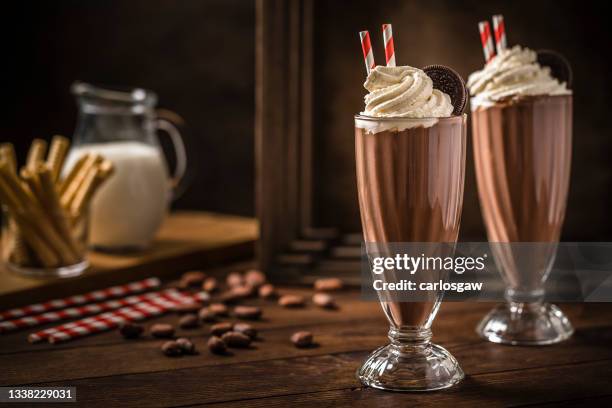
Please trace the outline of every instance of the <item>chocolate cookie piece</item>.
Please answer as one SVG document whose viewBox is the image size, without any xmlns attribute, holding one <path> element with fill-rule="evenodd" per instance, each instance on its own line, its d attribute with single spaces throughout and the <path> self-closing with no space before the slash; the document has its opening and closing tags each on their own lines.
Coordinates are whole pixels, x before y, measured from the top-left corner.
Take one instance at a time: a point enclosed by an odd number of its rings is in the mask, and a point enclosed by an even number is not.
<svg viewBox="0 0 612 408">
<path fill-rule="evenodd" d="M 568 88 L 572 86 L 573 75 L 571 67 L 567 59 L 560 53 L 550 50 L 537 50 L 537 62 L 542 66 L 549 67 L 551 71 L 552 76 L 561 82 L 565 82 Z"/>
<path fill-rule="evenodd" d="M 462 78 L 457 72 L 450 68 L 442 65 L 429 65 L 422 69 L 432 79 L 434 89 L 437 89 L 449 95 L 454 108 L 453 115 L 461 115 L 464 111 L 467 101 L 467 92 L 464 81 Z"/>
</svg>

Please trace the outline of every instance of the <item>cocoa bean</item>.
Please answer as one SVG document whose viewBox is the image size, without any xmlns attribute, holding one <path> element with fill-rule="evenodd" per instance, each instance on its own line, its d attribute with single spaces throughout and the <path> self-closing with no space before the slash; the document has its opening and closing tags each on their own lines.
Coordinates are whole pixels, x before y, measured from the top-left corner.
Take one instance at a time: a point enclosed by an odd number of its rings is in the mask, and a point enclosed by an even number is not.
<svg viewBox="0 0 612 408">
<path fill-rule="evenodd" d="M 221 336 L 226 333 L 232 330 L 233 326 L 233 324 L 228 322 L 221 322 L 223 323 L 218 323 L 211 326 L 210 330 L 210 334 L 214 336 Z"/>
<path fill-rule="evenodd" d="M 304 307 L 305 304 L 305 300 L 303 296 L 297 295 L 284 295 L 279 298 L 278 304 L 284 307 L 291 308 L 297 308 Z"/>
<path fill-rule="evenodd" d="M 119 330 L 120 334 L 127 339 L 134 339 L 140 337 L 144 330 L 143 326 L 128 322 L 121 324 Z"/>
<path fill-rule="evenodd" d="M 291 337 L 291 341 L 296 347 L 301 348 L 307 347 L 312 345 L 313 343 L 313 336 L 311 332 L 305 331 L 301 331 L 294 333 Z"/>
<path fill-rule="evenodd" d="M 161 347 L 162 352 L 167 356 L 171 357 L 175 357 L 179 356 L 183 354 L 183 350 L 181 346 L 175 341 L 168 341 L 164 343 L 163 343 Z"/>
<path fill-rule="evenodd" d="M 322 308 L 331 309 L 336 308 L 336 304 L 334 298 L 330 295 L 326 293 L 316 293 L 315 295 L 314 293 L 312 300 L 314 304 Z"/>
<path fill-rule="evenodd" d="M 244 323 L 235 323 L 233 329 L 234 331 L 245 334 L 246 335 L 252 339 L 255 339 L 257 336 L 257 330 L 253 328 L 250 324 Z"/>
<path fill-rule="evenodd" d="M 190 339 L 186 338 L 178 338 L 178 339 L 174 341 L 178 344 L 184 354 L 191 354 L 189 355 L 197 354 L 196 346 L 195 345 Z"/>
<path fill-rule="evenodd" d="M 195 328 L 199 326 L 199 320 L 197 315 L 195 314 L 188 314 L 181 317 L 178 324 L 180 328 L 184 329 L 188 329 Z"/>
<path fill-rule="evenodd" d="M 233 310 L 233 315 L 241 319 L 251 320 L 255 320 L 260 318 L 262 314 L 262 309 L 258 307 L 254 306 L 236 306 Z"/>
<path fill-rule="evenodd" d="M 317 291 L 335 291 L 339 290 L 343 288 L 343 283 L 341 279 L 335 278 L 323 278 L 321 279 L 317 279 L 314 283 L 314 289 Z"/>
<path fill-rule="evenodd" d="M 175 329 L 172 325 L 163 323 L 159 323 L 157 324 L 153 324 L 150 328 L 149 330 L 152 336 L 159 338 L 171 338 L 174 334 Z"/>
<path fill-rule="evenodd" d="M 227 349 L 226 346 L 225 342 L 220 338 L 216 336 L 212 336 L 209 340 L 208 339 L 207 346 L 211 353 L 220 354 L 225 354 Z"/>
<path fill-rule="evenodd" d="M 258 291 L 259 297 L 266 299 L 271 299 L 276 297 L 277 295 L 275 287 L 271 284 L 267 283 L 269 284 L 264 284 L 260 286 Z"/>
<path fill-rule="evenodd" d="M 221 338 L 225 344 L 229 347 L 238 348 L 247 348 L 251 342 L 251 338 L 245 334 L 235 331 L 225 332 Z"/>
</svg>

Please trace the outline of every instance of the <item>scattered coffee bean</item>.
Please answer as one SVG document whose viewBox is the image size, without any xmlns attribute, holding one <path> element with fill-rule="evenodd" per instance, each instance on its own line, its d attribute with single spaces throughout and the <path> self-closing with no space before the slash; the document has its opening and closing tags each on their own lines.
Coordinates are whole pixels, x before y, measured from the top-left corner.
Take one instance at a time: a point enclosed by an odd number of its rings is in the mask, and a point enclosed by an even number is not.
<svg viewBox="0 0 612 408">
<path fill-rule="evenodd" d="M 221 303 L 213 303 L 208 307 L 209 311 L 215 315 L 216 316 L 226 316 L 229 314 L 229 310 L 227 306 Z"/>
<path fill-rule="evenodd" d="M 199 326 L 199 319 L 197 315 L 195 314 L 188 314 L 181 317 L 178 324 L 180 328 L 184 329 L 188 329 L 195 328 Z"/>
<path fill-rule="evenodd" d="M 221 322 L 223 323 L 218 323 L 211 326 L 210 330 L 210 334 L 214 336 L 220 336 L 232 330 L 233 328 L 233 324 L 228 322 Z"/>
<path fill-rule="evenodd" d="M 313 334 L 307 331 L 300 331 L 295 333 L 291 336 L 291 341 L 296 347 L 301 348 L 311 346 L 313 343 Z"/>
<path fill-rule="evenodd" d="M 200 286 L 207 276 L 204 272 L 200 271 L 190 271 L 183 274 L 180 280 L 180 286 L 184 288 L 189 287 Z"/>
<path fill-rule="evenodd" d="M 255 289 L 253 286 L 247 285 L 241 285 L 243 286 L 239 286 L 233 287 L 230 291 L 231 293 L 240 298 L 247 298 L 253 296 L 255 293 Z"/>
<path fill-rule="evenodd" d="M 217 321 L 217 318 L 215 314 L 211 312 L 208 308 L 203 308 L 199 311 L 198 316 L 200 321 L 208 323 L 215 322 Z"/>
<path fill-rule="evenodd" d="M 120 325 L 119 331 L 122 336 L 127 339 L 134 339 L 140 337 L 144 330 L 143 326 L 132 323 L 127 322 Z"/>
<path fill-rule="evenodd" d="M 215 277 L 208 277 L 204 282 L 202 286 L 203 290 L 209 293 L 212 293 L 218 290 L 218 283 Z"/>
<path fill-rule="evenodd" d="M 149 330 L 152 336 L 159 338 L 171 338 L 174 334 L 175 329 L 172 325 L 163 323 L 159 323 L 157 324 L 153 324 L 150 328 Z"/>
<path fill-rule="evenodd" d="M 220 338 L 216 336 L 212 336 L 208 341 L 207 344 L 208 348 L 212 353 L 219 354 L 225 354 L 226 352 L 226 345 L 224 341 Z"/>
<path fill-rule="evenodd" d="M 334 298 L 330 295 L 326 293 L 317 293 L 315 294 L 314 294 L 312 299 L 314 304 L 322 308 L 331 309 L 336 308 L 336 304 Z"/>
<path fill-rule="evenodd" d="M 258 291 L 259 293 L 259 297 L 267 299 L 271 299 L 276 297 L 277 295 L 275 287 L 271 284 L 267 283 L 269 284 L 264 284 L 260 286 Z"/>
<path fill-rule="evenodd" d="M 248 335 L 235 331 L 225 332 L 221 338 L 225 344 L 229 347 L 238 348 L 245 348 L 249 346 L 251 342 L 251 338 Z"/>
<path fill-rule="evenodd" d="M 244 277 L 238 272 L 232 272 L 227 276 L 226 281 L 227 286 L 231 287 L 240 286 L 244 284 Z"/>
<path fill-rule="evenodd" d="M 168 341 L 164 343 L 163 343 L 161 347 L 162 352 L 167 356 L 171 357 L 175 357 L 179 356 L 183 354 L 183 348 L 175 341 Z"/>
<path fill-rule="evenodd" d="M 289 308 L 297 308 L 304 307 L 305 303 L 305 300 L 303 296 L 297 295 L 284 295 L 282 296 L 281 296 L 278 302 L 281 306 Z"/>
<path fill-rule="evenodd" d="M 224 303 L 227 304 L 233 304 L 237 303 L 245 297 L 241 295 L 240 294 L 233 291 L 234 290 L 229 290 L 224 292 L 219 296 L 219 300 Z"/>
<path fill-rule="evenodd" d="M 246 335 L 252 339 L 255 339 L 257 336 L 257 330 L 253 328 L 250 324 L 244 323 L 237 323 L 233 325 L 233 330 L 237 332 L 242 333 Z"/>
<path fill-rule="evenodd" d="M 322 279 L 317 279 L 314 283 L 314 289 L 317 291 L 335 291 L 339 290 L 343 288 L 343 283 L 341 279 L 335 278 L 324 278 Z"/>
<path fill-rule="evenodd" d="M 258 270 L 254 269 L 247 271 L 244 276 L 244 279 L 247 285 L 249 285 L 253 287 L 258 287 L 264 284 L 267 280 L 266 275 L 262 272 Z"/>
<path fill-rule="evenodd" d="M 180 303 L 173 307 L 173 311 L 179 314 L 195 313 L 199 311 L 202 306 L 201 304 L 194 302 L 191 302 L 187 303 Z"/>
<path fill-rule="evenodd" d="M 233 315 L 241 319 L 254 320 L 259 319 L 262 314 L 262 309 L 258 307 L 254 306 L 236 306 L 233 310 Z"/>
<path fill-rule="evenodd" d="M 201 304 L 199 305 L 206 305 L 210 303 L 210 300 L 211 298 L 209 293 L 204 291 L 201 291 L 194 295 L 195 299 Z"/>
<path fill-rule="evenodd" d="M 178 338 L 178 339 L 174 341 L 179 345 L 182 350 L 183 354 L 188 354 L 190 355 L 197 354 L 197 351 L 195 345 L 190 339 L 186 338 Z"/>
</svg>

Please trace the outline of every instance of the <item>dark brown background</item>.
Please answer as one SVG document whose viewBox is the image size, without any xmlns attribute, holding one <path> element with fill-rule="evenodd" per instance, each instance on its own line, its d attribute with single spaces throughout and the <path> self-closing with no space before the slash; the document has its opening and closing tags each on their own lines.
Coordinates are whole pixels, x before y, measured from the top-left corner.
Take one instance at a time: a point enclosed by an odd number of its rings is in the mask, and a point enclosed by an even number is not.
<svg viewBox="0 0 612 408">
<path fill-rule="evenodd" d="M 13 6 L 2 11 L 2 37 L 7 51 L 2 57 L 4 107 L 0 122 L 0 140 L 16 141 L 22 159 L 33 137 L 50 137 L 53 133 L 72 134 L 76 117 L 76 107 L 68 88 L 75 79 L 105 84 L 146 87 L 158 92 L 160 106 L 176 111 L 184 117 L 188 124 L 186 138 L 190 164 L 188 177 L 189 187 L 175 205 L 180 208 L 193 208 L 253 215 L 254 174 L 253 168 L 254 78 L 254 42 L 255 10 L 253 1 L 235 0 L 86 0 L 36 1 L 27 0 L 10 2 Z"/>
<path fill-rule="evenodd" d="M 337 1 L 316 1 L 315 76 L 316 126 L 319 151 L 317 187 L 316 217 L 323 226 L 341 223 L 344 229 L 356 229 L 360 225 L 357 205 L 346 207 L 343 202 L 356 202 L 356 187 L 354 181 L 353 115 L 363 108 L 365 70 L 357 32 L 366 29 L 370 31 L 376 63 L 384 64 L 384 54 L 381 23 L 393 22 L 397 65 L 425 66 L 431 64 L 442 64 L 454 67 L 464 78 L 484 64 L 477 25 L 479 21 L 501 12 L 504 16 L 509 45 L 519 44 L 534 49 L 547 48 L 557 50 L 568 58 L 574 69 L 574 142 L 571 187 L 563 238 L 570 241 L 612 240 L 612 224 L 608 213 L 612 205 L 612 166 L 609 161 L 612 156 L 612 121 L 608 116 L 608 104 L 612 97 L 610 77 L 610 57 L 605 50 L 610 50 L 611 37 L 605 9 L 594 2 L 546 1 L 421 1 L 382 1 L 358 0 L 349 3 Z M 464 205 L 460 240 L 479 240 L 485 238 L 476 189 L 473 165 L 471 138 L 468 136 L 468 151 Z"/>
<path fill-rule="evenodd" d="M 31 139 L 56 133 L 72 134 L 76 112 L 68 87 L 76 79 L 108 84 L 143 86 L 157 91 L 161 106 L 180 112 L 188 123 L 186 139 L 191 160 L 189 188 L 174 206 L 253 215 L 254 30 L 255 24 L 254 1 L 242 0 L 26 1 L 5 3 L 0 31 L 3 42 L 3 108 L 0 123 L 0 140 L 15 142 L 22 158 Z M 608 51 L 611 39 L 605 7 L 594 2 L 546 1 L 370 1 L 321 1 L 315 3 L 315 127 L 317 140 L 315 221 L 321 226 L 339 224 L 347 230 L 358 228 L 354 173 L 352 116 L 362 108 L 364 70 L 357 32 L 362 29 L 370 29 L 377 62 L 383 61 L 380 24 L 393 23 L 398 64 L 421 66 L 433 63 L 451 65 L 465 77 L 483 63 L 476 22 L 497 13 L 504 13 L 509 43 L 560 50 L 572 62 L 575 76 L 574 99 L 575 110 L 574 157 L 570 195 L 564 238 L 568 240 L 612 240 L 612 221 L 607 213 L 612 204 L 611 121 L 607 116 L 611 93 Z M 470 143 L 461 239 L 484 239 L 475 185 Z"/>
</svg>

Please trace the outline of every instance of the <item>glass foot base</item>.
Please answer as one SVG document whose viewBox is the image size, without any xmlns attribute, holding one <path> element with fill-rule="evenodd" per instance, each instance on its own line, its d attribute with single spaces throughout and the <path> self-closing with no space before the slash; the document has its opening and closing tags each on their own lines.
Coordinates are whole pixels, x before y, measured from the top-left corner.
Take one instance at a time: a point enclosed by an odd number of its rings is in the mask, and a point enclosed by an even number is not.
<svg viewBox="0 0 612 408">
<path fill-rule="evenodd" d="M 69 278 L 78 276 L 85 272 L 89 265 L 88 260 L 84 260 L 76 264 L 52 268 L 40 268 L 21 266 L 11 263 L 7 263 L 7 268 L 12 272 L 24 276 L 43 279 L 54 278 Z"/>
<path fill-rule="evenodd" d="M 495 343 L 514 345 L 546 345 L 555 344 L 570 338 L 574 331 L 570 322 L 563 312 L 556 306 L 551 304 L 538 302 L 534 303 L 525 303 L 512 302 L 496 307 L 480 322 L 476 330 L 480 336 Z"/>
<path fill-rule="evenodd" d="M 358 371 L 356 376 L 364 385 L 384 390 L 414 392 L 421 391 L 431 391 L 443 389 L 453 386 L 464 378 L 464 374 L 456 359 L 444 348 L 434 344 L 414 348 L 398 346 L 393 343 L 375 350 Z"/>
</svg>

